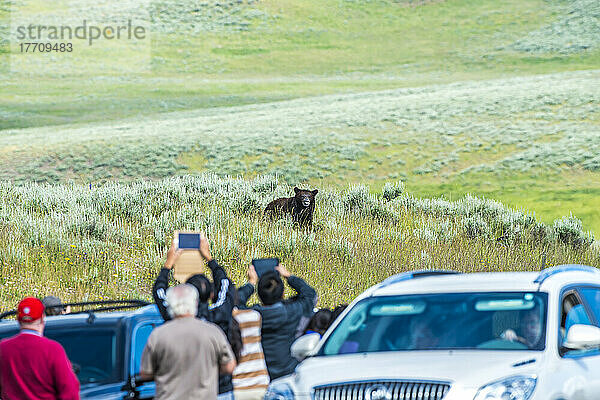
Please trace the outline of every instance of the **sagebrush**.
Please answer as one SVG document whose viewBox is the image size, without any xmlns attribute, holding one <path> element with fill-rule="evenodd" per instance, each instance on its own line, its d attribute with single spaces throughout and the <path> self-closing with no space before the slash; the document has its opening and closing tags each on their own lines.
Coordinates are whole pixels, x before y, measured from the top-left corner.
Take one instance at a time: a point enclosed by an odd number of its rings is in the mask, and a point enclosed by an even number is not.
<svg viewBox="0 0 600 400">
<path fill-rule="evenodd" d="M 392 274 L 410 269 L 439 268 L 462 271 L 519 270 L 539 269 L 542 264 L 577 263 L 600 266 L 600 251 L 591 234 L 582 231 L 580 223 L 573 215 L 557 221 L 551 226 L 540 223 L 530 214 L 508 208 L 495 201 L 469 196 L 457 201 L 415 198 L 408 193 L 401 182 L 390 183 L 381 193 L 373 193 L 365 186 L 352 186 L 345 190 L 319 188 L 313 229 L 300 229 L 288 218 L 272 221 L 263 217 L 262 210 L 271 199 L 290 195 L 292 188 L 271 175 L 250 180 L 205 174 L 126 184 L 112 183 L 96 186 L 69 184 L 28 184 L 20 186 L 7 182 L 0 183 L 0 307 L 12 307 L 22 296 L 56 294 L 70 301 L 109 298 L 137 297 L 150 299 L 150 288 L 162 263 L 173 232 L 177 229 L 204 230 L 210 239 L 215 257 L 224 265 L 238 285 L 244 283 L 246 267 L 253 257 L 278 256 L 290 269 L 317 287 L 322 306 L 349 301 L 366 288 Z"/>
</svg>

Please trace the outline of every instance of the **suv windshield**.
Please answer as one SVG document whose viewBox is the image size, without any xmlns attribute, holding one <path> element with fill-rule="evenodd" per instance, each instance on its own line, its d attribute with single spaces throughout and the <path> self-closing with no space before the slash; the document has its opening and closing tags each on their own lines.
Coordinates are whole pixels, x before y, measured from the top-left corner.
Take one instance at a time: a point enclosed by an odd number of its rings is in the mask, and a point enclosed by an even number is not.
<svg viewBox="0 0 600 400">
<path fill-rule="evenodd" d="M 536 350 L 543 350 L 545 346 L 545 334 L 547 295 L 539 292 L 501 293 L 460 293 L 374 297 L 366 298 L 355 305 L 333 331 L 321 348 L 319 355 L 333 355 L 363 352 L 451 349 Z"/>
<path fill-rule="evenodd" d="M 72 363 L 81 384 L 104 383 L 118 381 L 120 375 L 118 359 L 117 358 L 120 352 L 117 346 L 117 336 L 115 330 L 94 328 L 90 329 L 50 329 L 46 328 L 45 335 L 49 338 L 58 341 L 64 348 L 68 357 Z"/>
</svg>

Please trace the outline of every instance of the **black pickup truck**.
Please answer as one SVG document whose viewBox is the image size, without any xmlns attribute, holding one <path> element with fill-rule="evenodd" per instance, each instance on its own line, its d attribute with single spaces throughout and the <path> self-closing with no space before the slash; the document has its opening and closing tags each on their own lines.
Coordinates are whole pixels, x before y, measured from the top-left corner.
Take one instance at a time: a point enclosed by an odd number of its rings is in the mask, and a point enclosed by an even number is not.
<svg viewBox="0 0 600 400">
<path fill-rule="evenodd" d="M 80 394 L 82 399 L 102 399 L 106 400 L 127 399 L 152 399 L 155 392 L 155 386 L 153 382 L 144 383 L 135 377 L 139 373 L 142 351 L 152 330 L 164 322 L 156 306 L 143 301 L 133 300 L 129 301 L 111 301 L 80 303 L 72 303 L 71 308 L 80 310 L 66 315 L 52 316 L 46 317 L 45 336 L 62 344 L 72 364 L 80 383 Z M 14 315 L 14 311 L 0 315 L 0 339 L 15 335 L 19 332 L 18 322 L 5 318 Z"/>
</svg>

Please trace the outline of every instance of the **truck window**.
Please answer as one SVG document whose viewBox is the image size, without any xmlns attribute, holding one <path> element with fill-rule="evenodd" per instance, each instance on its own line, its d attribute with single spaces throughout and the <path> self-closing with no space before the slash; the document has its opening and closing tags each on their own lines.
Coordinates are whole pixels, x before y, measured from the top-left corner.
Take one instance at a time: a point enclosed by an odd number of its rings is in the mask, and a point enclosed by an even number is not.
<svg viewBox="0 0 600 400">
<path fill-rule="evenodd" d="M 144 348 L 149 337 L 152 331 L 156 326 L 156 324 L 152 323 L 140 325 L 135 331 L 132 346 L 133 346 L 132 351 L 133 356 L 131 372 L 133 374 L 139 373 L 140 369 L 141 359 Z"/>
</svg>

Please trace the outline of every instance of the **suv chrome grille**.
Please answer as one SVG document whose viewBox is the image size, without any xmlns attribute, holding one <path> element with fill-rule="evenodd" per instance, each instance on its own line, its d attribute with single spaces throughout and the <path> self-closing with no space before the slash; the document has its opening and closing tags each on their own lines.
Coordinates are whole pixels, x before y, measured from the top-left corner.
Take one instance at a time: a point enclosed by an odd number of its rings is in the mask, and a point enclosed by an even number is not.
<svg viewBox="0 0 600 400">
<path fill-rule="evenodd" d="M 313 398 L 315 400 L 442 400 L 450 388 L 449 384 L 442 382 L 397 381 L 369 381 L 327 385 L 315 387 Z"/>
</svg>

